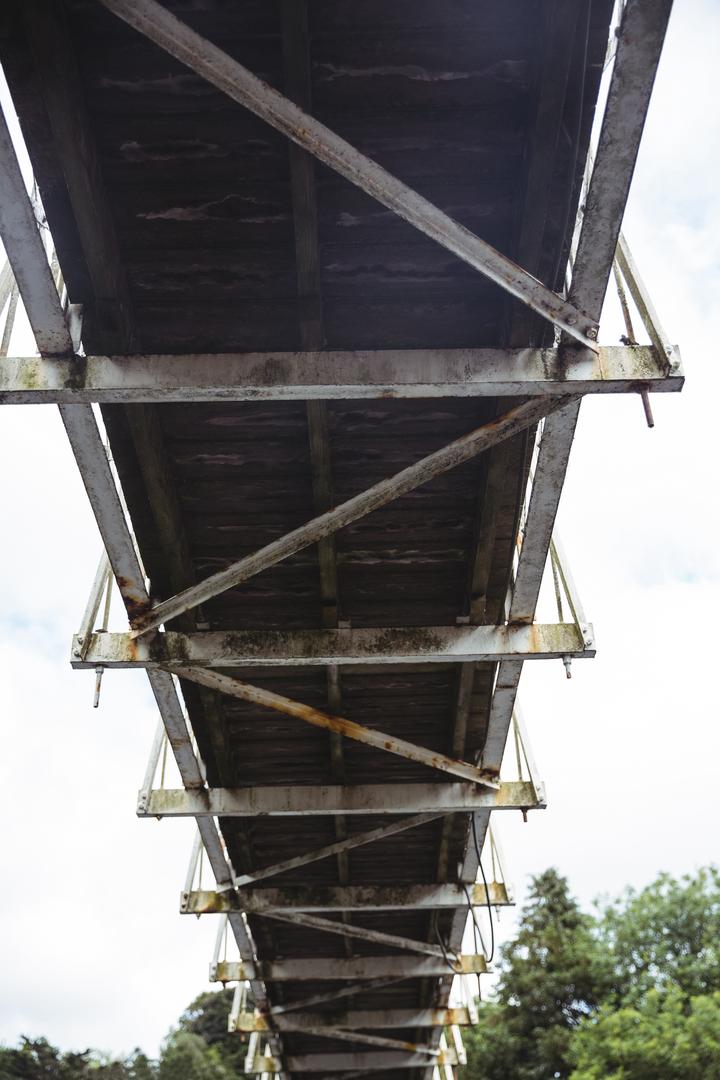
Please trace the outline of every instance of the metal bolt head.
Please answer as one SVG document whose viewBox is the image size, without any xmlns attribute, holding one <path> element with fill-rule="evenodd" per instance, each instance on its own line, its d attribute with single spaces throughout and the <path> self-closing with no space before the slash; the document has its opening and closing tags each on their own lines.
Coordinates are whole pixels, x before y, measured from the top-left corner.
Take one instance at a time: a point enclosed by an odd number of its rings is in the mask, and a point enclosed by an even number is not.
<svg viewBox="0 0 720 1080">
<path fill-rule="evenodd" d="M 586 336 L 591 340 L 597 340 L 598 334 L 598 327 L 590 327 L 587 331 Z"/>
</svg>

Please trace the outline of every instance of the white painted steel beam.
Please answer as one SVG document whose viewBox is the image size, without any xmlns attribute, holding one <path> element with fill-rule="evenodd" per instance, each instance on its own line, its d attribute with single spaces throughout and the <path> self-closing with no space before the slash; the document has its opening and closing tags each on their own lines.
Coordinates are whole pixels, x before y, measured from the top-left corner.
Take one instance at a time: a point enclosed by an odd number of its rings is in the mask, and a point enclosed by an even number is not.
<svg viewBox="0 0 720 1080">
<path fill-rule="evenodd" d="M 152 638 L 133 638 L 131 634 L 102 632 L 92 635 L 84 659 L 79 654 L 82 643 L 74 638 L 71 665 L 79 670 L 102 665 L 111 668 L 142 668 L 166 670 L 199 681 L 193 673 L 201 669 L 341 665 L 389 665 L 557 658 L 567 655 L 579 658 L 595 656 L 593 630 L 588 622 L 580 629 L 573 623 L 543 623 L 528 625 L 487 625 L 271 631 L 261 630 L 182 633 L 171 631 L 160 632 Z M 224 689 L 219 682 L 213 688 Z"/>
<path fill-rule="evenodd" d="M 32 204 L 27 192 L 4 113 L 0 109 L 0 234 L 40 352 L 47 356 L 72 356 L 74 352 L 73 342 L 46 255 Z"/>
<path fill-rule="evenodd" d="M 677 392 L 684 382 L 678 349 L 674 349 L 672 369 L 668 372 L 650 346 L 602 346 L 598 354 L 582 348 L 485 348 L 478 349 L 294 352 L 221 354 L 94 356 L 66 360 L 37 357 L 7 357 L 0 366 L 0 404 L 64 404 L 166 402 L 462 397 L 561 396 L 634 392 L 641 388 L 657 392 Z"/>
<path fill-rule="evenodd" d="M 656 362 L 670 372 L 676 370 L 679 360 L 677 347 L 673 346 L 664 330 L 650 296 L 637 267 L 629 247 L 621 230 L 619 235 L 616 256 L 617 262 L 648 334 L 656 351 Z"/>
<path fill-rule="evenodd" d="M 586 346 L 595 347 L 597 322 L 553 292 L 530 274 L 367 157 L 180 20 L 154 0 L 100 0 L 107 8 L 231 98 L 244 106 L 332 169 L 388 207 L 415 227 Z"/>
<path fill-rule="evenodd" d="M 459 974 L 480 974 L 486 972 L 487 966 L 484 957 L 479 955 L 461 955 L 456 959 L 449 957 L 447 962 L 442 957 L 411 957 L 390 955 L 386 956 L 361 956 L 350 959 L 335 957 L 310 957 L 250 962 L 221 961 L 211 968 L 211 981 L 226 983 L 261 978 L 266 982 L 287 981 L 345 981 L 394 977 L 411 978 L 442 975 L 446 974 L 450 965 Z"/>
<path fill-rule="evenodd" d="M 527 401 L 511 409 L 500 417 L 472 431 L 332 509 L 314 518 L 255 552 L 176 595 L 155 605 L 150 611 L 134 620 L 133 637 L 145 633 L 220 593 L 238 585 L 301 550 L 315 543 L 471 459 L 490 447 L 526 429 L 558 408 L 558 400 L 546 398 Z"/>
<path fill-rule="evenodd" d="M 251 873 L 240 875 L 236 878 L 235 885 L 239 887 L 252 884 L 256 882 L 297 868 L 356 848 L 420 826 L 443 816 L 440 812 L 433 812 L 393 821 L 381 827 L 352 835 L 328 845 L 304 853 L 278 863 L 259 868 Z"/>
<path fill-rule="evenodd" d="M 428 1065 L 428 1052 L 386 1051 L 371 1052 L 316 1053 L 294 1056 L 290 1055 L 285 1060 L 289 1072 L 327 1073 L 357 1071 L 362 1073 L 367 1072 L 418 1068 Z M 252 1061 L 246 1063 L 245 1072 L 250 1073 L 275 1073 L 281 1071 L 282 1066 L 276 1058 L 257 1055 Z M 430 1060 L 436 1065 L 457 1065 L 457 1056 L 454 1050 L 446 1049 Z"/>
<path fill-rule="evenodd" d="M 489 903 L 493 906 L 510 906 L 504 883 L 488 883 L 488 894 L 482 884 L 439 883 L 430 885 L 360 886 L 295 886 L 214 891 L 210 890 L 199 890 L 181 893 L 181 914 L 218 914 L 241 910 L 249 914 L 260 914 L 274 912 L 372 911 L 414 909 L 467 908 L 469 898 L 474 905 L 479 906 Z M 388 972 L 388 976 L 404 977 L 398 972 Z M 413 958 L 394 957 L 396 961 L 407 959 L 414 962 Z"/>
<path fill-rule="evenodd" d="M 140 817 L 220 817 L 287 816 L 351 814 L 404 814 L 437 811 L 445 813 L 484 810 L 539 809 L 545 806 L 543 784 L 536 790 L 530 781 L 510 781 L 501 783 L 497 791 L 471 783 L 427 783 L 284 786 L 259 786 L 233 789 L 217 788 L 193 791 L 181 789 L 155 789 L 146 799 L 142 791 L 137 811 Z"/>
<path fill-rule="evenodd" d="M 444 1026 L 452 1024 L 467 1026 L 471 1021 L 468 1009 L 463 1007 L 435 1009 L 431 1008 L 333 1011 L 319 1013 L 281 1014 L 271 1013 L 272 1024 L 280 1031 L 304 1031 L 306 1025 L 312 1026 L 330 1023 L 344 1029 L 393 1029 Z M 269 1031 L 269 1019 L 261 1013 L 239 1013 L 230 1030 L 242 1032 Z"/>
</svg>

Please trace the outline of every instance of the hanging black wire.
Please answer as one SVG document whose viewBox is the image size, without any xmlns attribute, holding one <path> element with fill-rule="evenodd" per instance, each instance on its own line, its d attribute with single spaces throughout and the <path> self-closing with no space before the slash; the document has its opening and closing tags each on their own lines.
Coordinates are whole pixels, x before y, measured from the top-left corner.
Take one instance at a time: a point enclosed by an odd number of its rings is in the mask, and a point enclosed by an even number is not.
<svg viewBox="0 0 720 1080">
<path fill-rule="evenodd" d="M 437 918 L 434 921 L 434 925 L 435 935 L 443 955 L 444 961 L 453 975 L 458 973 L 459 960 L 456 953 L 455 964 L 454 965 L 448 953 L 448 950 L 443 941 L 439 929 Z"/>
<path fill-rule="evenodd" d="M 495 949 L 495 937 L 494 924 L 489 890 L 482 862 L 476 828 L 475 813 L 472 816 L 472 829 L 474 844 L 485 891 L 490 926 L 491 940 L 491 945 L 490 954 L 487 958 L 488 963 L 491 963 L 494 957 Z"/>
</svg>

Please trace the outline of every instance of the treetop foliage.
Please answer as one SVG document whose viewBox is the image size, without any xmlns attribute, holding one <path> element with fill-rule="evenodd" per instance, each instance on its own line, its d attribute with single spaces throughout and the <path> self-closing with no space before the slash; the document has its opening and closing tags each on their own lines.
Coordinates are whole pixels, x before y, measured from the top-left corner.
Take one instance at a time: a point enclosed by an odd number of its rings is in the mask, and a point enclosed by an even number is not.
<svg viewBox="0 0 720 1080">
<path fill-rule="evenodd" d="M 465 1080 L 549 1080 L 554 1077 L 575 1080 L 720 1080 L 720 873 L 714 867 L 677 880 L 664 873 L 642 891 L 629 890 L 591 915 L 582 911 L 570 893 L 567 881 L 552 868 L 534 879 L 515 937 L 502 948 L 501 975 L 491 1000 L 480 1005 L 479 1025 L 465 1038 L 470 1045 Z"/>
</svg>

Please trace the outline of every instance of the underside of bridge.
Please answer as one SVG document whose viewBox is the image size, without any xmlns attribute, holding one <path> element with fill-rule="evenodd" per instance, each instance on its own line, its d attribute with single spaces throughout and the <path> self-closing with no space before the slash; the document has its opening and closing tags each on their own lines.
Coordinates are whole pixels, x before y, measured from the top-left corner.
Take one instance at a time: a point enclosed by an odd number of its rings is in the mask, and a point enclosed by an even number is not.
<svg viewBox="0 0 720 1080">
<path fill-rule="evenodd" d="M 491 809 L 538 807 L 545 803 L 528 748 L 527 778 L 498 785 L 524 660 L 592 655 L 592 637 L 560 558 L 553 559 L 571 615 L 552 628 L 532 623 L 582 393 L 680 389 L 681 369 L 627 264 L 626 282 L 650 333 L 650 346 L 596 350 L 596 331 L 670 5 L 659 0 L 630 0 L 611 43 L 612 0 L 452 0 L 275 0 L 178 0 L 162 8 L 148 0 L 16 0 L 0 13 L 0 52 L 62 275 L 61 301 L 32 289 L 48 270 L 32 237 L 3 224 L 3 240 L 42 355 L 4 366 L 2 399 L 58 401 L 130 619 L 132 634 L 93 635 L 106 570 L 101 566 L 88 623 L 74 643 L 78 667 L 145 666 L 182 779 L 182 790 L 153 789 L 160 739 L 138 804 L 141 814 L 194 814 L 218 888 L 196 890 L 190 873 L 181 909 L 225 913 L 241 953 L 238 963 L 216 957 L 215 978 L 252 987 L 230 1026 L 252 1033 L 248 1071 L 323 1074 L 452 1068 L 462 1054 L 442 1030 L 470 1018 L 466 1007 L 447 1013 L 454 971 L 483 971 L 483 958 L 459 957 L 470 901 L 510 902 L 487 838 Z M 605 62 L 613 69 L 592 171 L 586 165 Z M 351 146 L 343 153 L 296 112 L 284 115 L 271 87 Z M 404 482 L 405 473 L 455 442 L 463 448 Z M 492 274 L 466 236 L 500 254 L 503 271 Z M 99 401 L 116 476 L 108 468 L 91 403 Z M 82 304 L 82 345 L 62 338 L 78 311 Z M 483 844 L 488 884 L 475 887 Z M 413 196 L 399 208 L 396 182 Z M 244 68 L 265 82 L 244 87 Z M 357 510 L 390 477 L 388 490 Z"/>
</svg>

